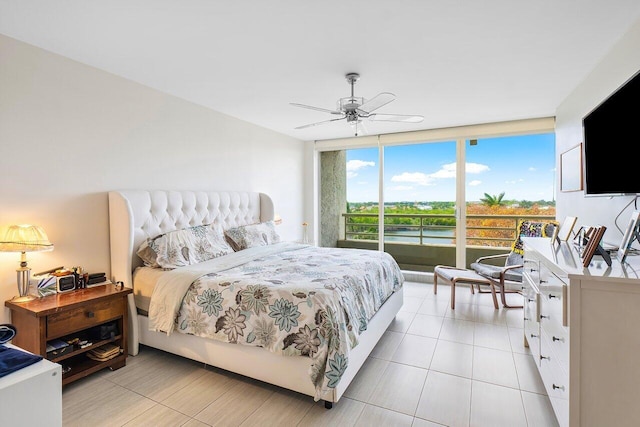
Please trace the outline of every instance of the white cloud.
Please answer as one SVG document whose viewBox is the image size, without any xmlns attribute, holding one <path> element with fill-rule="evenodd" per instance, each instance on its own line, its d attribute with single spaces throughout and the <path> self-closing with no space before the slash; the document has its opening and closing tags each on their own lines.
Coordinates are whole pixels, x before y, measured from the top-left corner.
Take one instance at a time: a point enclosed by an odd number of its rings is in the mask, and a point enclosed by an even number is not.
<svg viewBox="0 0 640 427">
<path fill-rule="evenodd" d="M 469 186 L 477 186 L 482 184 L 482 181 L 478 180 L 473 180 L 468 183 Z"/>
<path fill-rule="evenodd" d="M 456 177 L 456 163 L 443 164 L 440 169 L 434 173 L 430 174 L 426 174 L 419 172 L 405 172 L 399 175 L 392 176 L 391 182 L 405 182 L 425 186 L 435 185 L 435 181 L 439 179 L 448 179 Z M 490 168 L 486 165 L 475 163 L 467 163 L 465 167 L 468 174 L 479 174 L 490 170 Z M 473 185 L 479 185 L 481 181 L 472 181 Z"/>
<path fill-rule="evenodd" d="M 418 172 L 405 172 L 401 174 L 393 176 L 391 179 L 392 182 L 398 182 L 414 184 L 420 185 L 424 186 L 433 185 L 434 178 L 433 178 L 426 174 Z"/>
<path fill-rule="evenodd" d="M 455 178 L 456 174 L 456 164 L 454 163 L 449 163 L 451 164 L 446 164 L 442 165 L 441 169 L 432 174 L 428 175 L 432 178 L 435 179 L 452 178 Z"/>
<path fill-rule="evenodd" d="M 351 160 L 346 163 L 347 177 L 348 179 L 358 176 L 357 170 L 358 171 L 364 168 L 371 167 L 375 166 L 375 162 L 371 161 Z"/>
<path fill-rule="evenodd" d="M 490 170 L 490 168 L 486 165 L 475 163 L 466 163 L 465 166 L 465 172 L 468 174 L 476 174 L 486 172 Z"/>
<path fill-rule="evenodd" d="M 456 178 L 456 163 L 451 163 L 442 165 L 441 169 L 430 175 L 429 176 L 436 179 Z M 487 165 L 475 163 L 466 163 L 465 170 L 467 174 L 477 174 L 489 171 L 490 169 Z"/>
<path fill-rule="evenodd" d="M 375 166 L 375 162 L 371 161 L 353 160 L 351 160 L 347 162 L 346 167 L 347 171 L 356 171 L 366 167 L 371 167 Z"/>
<path fill-rule="evenodd" d="M 530 167 L 529 166 L 528 171 L 533 172 L 537 170 L 535 167 Z"/>
</svg>

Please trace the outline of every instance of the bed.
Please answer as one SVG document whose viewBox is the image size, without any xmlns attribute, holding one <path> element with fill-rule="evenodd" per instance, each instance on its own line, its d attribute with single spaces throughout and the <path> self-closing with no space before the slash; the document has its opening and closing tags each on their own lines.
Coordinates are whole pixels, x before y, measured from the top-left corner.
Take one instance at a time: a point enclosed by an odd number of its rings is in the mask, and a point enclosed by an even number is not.
<svg viewBox="0 0 640 427">
<path fill-rule="evenodd" d="M 280 240 L 273 226 L 274 207 L 267 194 L 255 192 L 230 192 L 125 190 L 109 192 L 111 271 L 113 280 L 120 281 L 135 291 L 129 296 L 130 328 L 128 349 L 133 356 L 137 355 L 141 344 L 165 351 L 311 396 L 317 401 L 322 399 L 328 409 L 338 401 L 370 353 L 402 306 L 402 274 L 394 259 L 384 252 L 353 249 L 322 248 Z M 196 232 L 199 239 L 204 232 L 210 241 L 220 233 L 226 237 L 220 247 L 230 242 L 235 246 L 231 251 L 220 249 L 214 257 L 200 261 L 196 253 L 170 252 L 178 261 L 163 259 L 159 265 L 152 262 L 161 258 L 157 253 L 168 253 L 155 242 L 170 242 L 169 236 Z M 146 258 L 148 248 L 155 244 L 151 259 Z M 259 243 L 251 243 L 251 232 Z"/>
</svg>

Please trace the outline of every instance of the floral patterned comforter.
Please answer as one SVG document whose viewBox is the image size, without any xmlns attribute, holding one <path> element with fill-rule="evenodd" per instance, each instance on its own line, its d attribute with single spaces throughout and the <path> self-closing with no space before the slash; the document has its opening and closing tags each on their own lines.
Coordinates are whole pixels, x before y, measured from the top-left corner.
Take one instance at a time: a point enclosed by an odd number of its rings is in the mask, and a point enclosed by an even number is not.
<svg viewBox="0 0 640 427">
<path fill-rule="evenodd" d="M 368 322 L 392 293 L 399 290 L 403 283 L 403 276 L 395 260 L 387 253 L 368 250 L 323 248 L 287 243 L 277 243 L 266 249 L 251 248 L 240 251 L 243 259 L 231 264 L 225 263 L 213 272 L 202 275 L 191 283 L 183 297 L 172 330 L 236 344 L 258 346 L 279 354 L 309 357 L 311 361 L 310 378 L 316 389 L 316 401 L 325 390 L 336 387 L 348 365 L 350 349 L 357 345 L 360 334 L 367 329 Z M 151 308 L 162 293 L 158 291 L 159 282 L 151 300 Z M 255 257 L 248 256 L 255 251 Z"/>
</svg>

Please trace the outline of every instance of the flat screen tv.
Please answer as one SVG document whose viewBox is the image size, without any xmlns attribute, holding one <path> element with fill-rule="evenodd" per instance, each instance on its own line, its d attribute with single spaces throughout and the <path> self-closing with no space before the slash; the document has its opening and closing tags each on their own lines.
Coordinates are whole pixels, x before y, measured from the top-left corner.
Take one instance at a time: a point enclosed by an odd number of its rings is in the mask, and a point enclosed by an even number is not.
<svg viewBox="0 0 640 427">
<path fill-rule="evenodd" d="M 640 144 L 640 70 L 628 80 L 606 99 L 583 118 L 584 154 L 584 178 L 585 196 L 635 195 L 640 193 L 640 159 L 629 151 Z"/>
</svg>

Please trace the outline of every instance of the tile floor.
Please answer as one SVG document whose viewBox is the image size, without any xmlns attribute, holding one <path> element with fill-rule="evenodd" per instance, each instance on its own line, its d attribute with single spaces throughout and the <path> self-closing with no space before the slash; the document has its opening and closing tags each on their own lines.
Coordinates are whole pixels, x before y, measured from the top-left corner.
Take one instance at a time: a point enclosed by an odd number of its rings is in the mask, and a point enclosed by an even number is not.
<svg viewBox="0 0 640 427">
<path fill-rule="evenodd" d="M 138 356 L 128 358 L 127 366 L 116 371 L 105 370 L 69 385 L 63 390 L 63 426 L 70 426 L 322 426 L 510 426 L 558 426 L 531 356 L 522 344 L 522 309 L 493 309 L 490 294 L 472 294 L 465 288 L 456 289 L 456 310 L 450 310 L 448 286 L 439 286 L 436 296 L 430 283 L 405 282 L 403 307 L 339 402 L 329 411 L 311 398 L 143 346 Z"/>
</svg>

